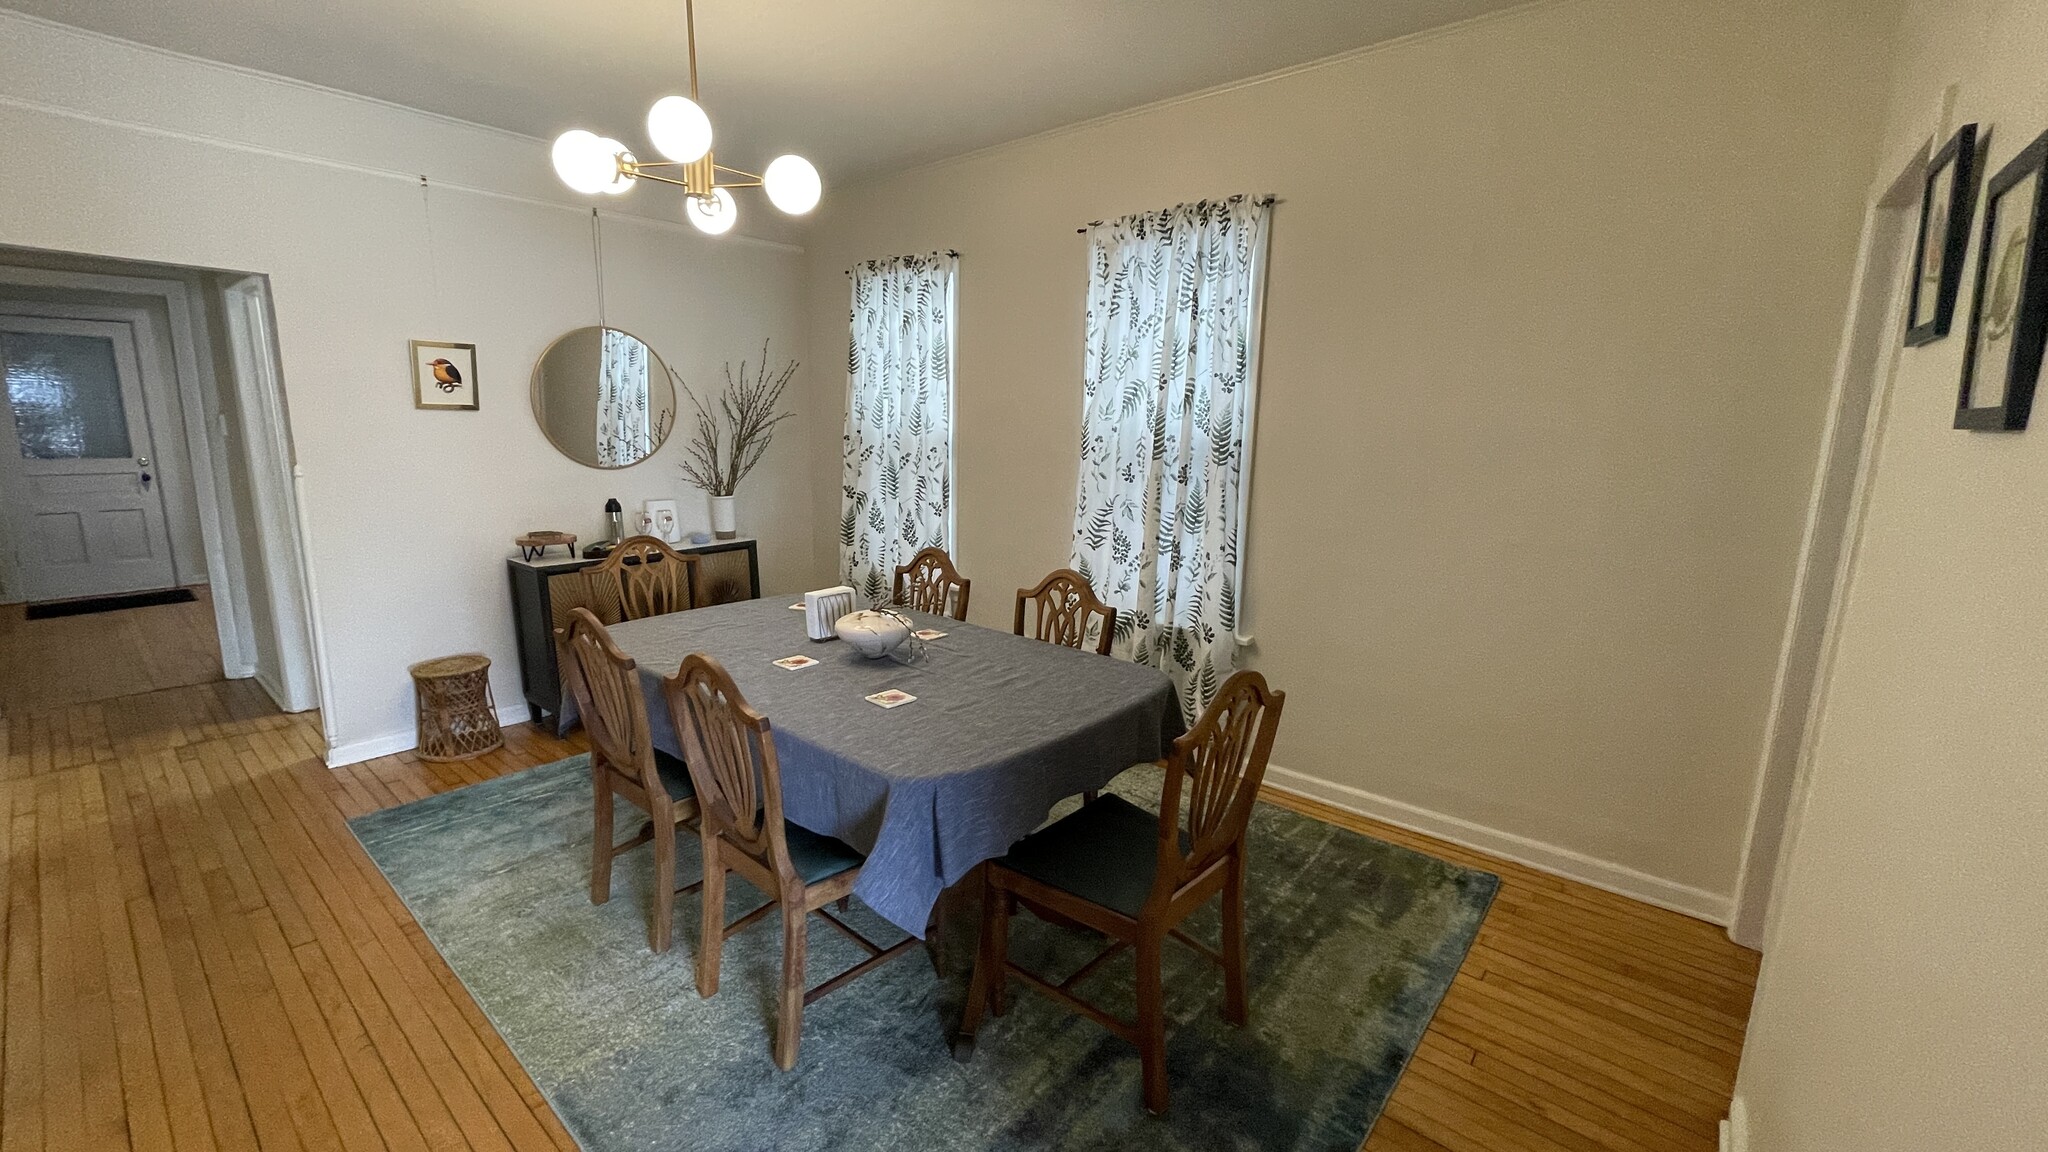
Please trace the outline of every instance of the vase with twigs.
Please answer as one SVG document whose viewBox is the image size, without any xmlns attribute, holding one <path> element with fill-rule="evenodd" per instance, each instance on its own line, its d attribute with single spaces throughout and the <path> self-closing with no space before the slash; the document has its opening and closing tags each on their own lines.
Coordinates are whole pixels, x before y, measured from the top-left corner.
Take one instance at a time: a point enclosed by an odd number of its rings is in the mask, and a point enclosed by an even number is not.
<svg viewBox="0 0 2048 1152">
<path fill-rule="evenodd" d="M 795 413 L 779 409 L 781 399 L 799 364 L 792 359 L 773 371 L 769 370 L 769 343 L 764 340 L 761 360 L 751 376 L 743 359 L 736 369 L 729 361 L 725 366 L 725 388 L 714 404 L 707 404 L 670 368 L 678 389 L 692 402 L 694 427 L 679 466 L 685 478 L 710 498 L 712 528 L 718 540 L 737 538 L 734 498 L 738 484 L 756 467 L 770 445 L 776 427 Z"/>
</svg>

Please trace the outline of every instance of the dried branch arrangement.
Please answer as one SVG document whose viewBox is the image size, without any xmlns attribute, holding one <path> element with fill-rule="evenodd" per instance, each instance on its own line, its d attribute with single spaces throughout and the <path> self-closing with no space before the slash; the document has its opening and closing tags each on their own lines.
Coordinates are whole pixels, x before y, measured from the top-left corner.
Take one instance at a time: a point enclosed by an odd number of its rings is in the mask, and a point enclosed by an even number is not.
<svg viewBox="0 0 2048 1152">
<path fill-rule="evenodd" d="M 672 368 L 670 373 L 679 389 L 688 396 L 694 409 L 695 428 L 679 467 L 688 482 L 713 496 L 730 496 L 761 459 L 771 442 L 775 427 L 795 413 L 778 410 L 783 393 L 800 364 L 792 359 L 771 374 L 768 367 L 768 343 L 764 341 L 761 360 L 751 379 L 744 361 L 736 369 L 729 361 L 725 367 L 726 390 L 718 397 L 716 411 L 706 405 Z"/>
</svg>

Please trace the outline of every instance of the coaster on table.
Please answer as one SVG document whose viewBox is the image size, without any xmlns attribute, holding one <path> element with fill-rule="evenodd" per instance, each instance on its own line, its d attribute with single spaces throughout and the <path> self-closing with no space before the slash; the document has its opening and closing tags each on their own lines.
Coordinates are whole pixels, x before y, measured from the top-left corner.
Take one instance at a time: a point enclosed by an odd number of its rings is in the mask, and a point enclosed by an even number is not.
<svg viewBox="0 0 2048 1152">
<path fill-rule="evenodd" d="M 892 709 L 915 701 L 917 697 L 897 689 L 891 689 L 864 697 L 870 702 L 885 709 Z"/>
<path fill-rule="evenodd" d="M 818 660 L 802 655 L 795 655 L 772 661 L 774 665 L 786 669 L 799 669 L 819 664 Z"/>
<path fill-rule="evenodd" d="M 948 632 L 927 628 L 914 631 L 913 635 L 919 639 L 929 642 L 947 636 Z"/>
</svg>

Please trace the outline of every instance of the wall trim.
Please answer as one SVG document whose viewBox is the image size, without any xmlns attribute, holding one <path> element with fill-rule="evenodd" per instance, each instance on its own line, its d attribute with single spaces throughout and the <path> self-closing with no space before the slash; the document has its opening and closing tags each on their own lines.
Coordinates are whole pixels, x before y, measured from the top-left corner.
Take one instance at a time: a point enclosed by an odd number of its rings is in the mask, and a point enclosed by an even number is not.
<svg viewBox="0 0 2048 1152">
<path fill-rule="evenodd" d="M 1312 799 L 1360 815 L 1714 924 L 1726 927 L 1732 911 L 1733 897 L 1677 883 L 1617 863 L 1396 800 L 1350 786 L 1269 764 L 1265 784 L 1274 789 Z"/>
<path fill-rule="evenodd" d="M 417 748 L 417 734 L 415 729 L 407 729 L 337 745 L 330 745 L 324 758 L 326 765 L 333 769 Z M 522 699 L 517 702 L 501 706 L 496 710 L 500 725 L 506 727 L 528 723 L 531 719 L 531 707 Z"/>
</svg>

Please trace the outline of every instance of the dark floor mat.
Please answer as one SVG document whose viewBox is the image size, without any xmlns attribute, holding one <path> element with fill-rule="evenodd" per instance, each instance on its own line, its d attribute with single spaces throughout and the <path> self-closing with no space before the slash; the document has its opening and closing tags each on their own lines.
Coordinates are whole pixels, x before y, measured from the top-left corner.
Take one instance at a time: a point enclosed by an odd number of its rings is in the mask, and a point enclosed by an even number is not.
<svg viewBox="0 0 2048 1152">
<path fill-rule="evenodd" d="M 196 599 L 194 592 L 184 588 L 174 588 L 154 591 L 31 604 L 26 607 L 26 618 L 31 620 L 90 614 L 143 607 L 191 602 Z"/>
</svg>

